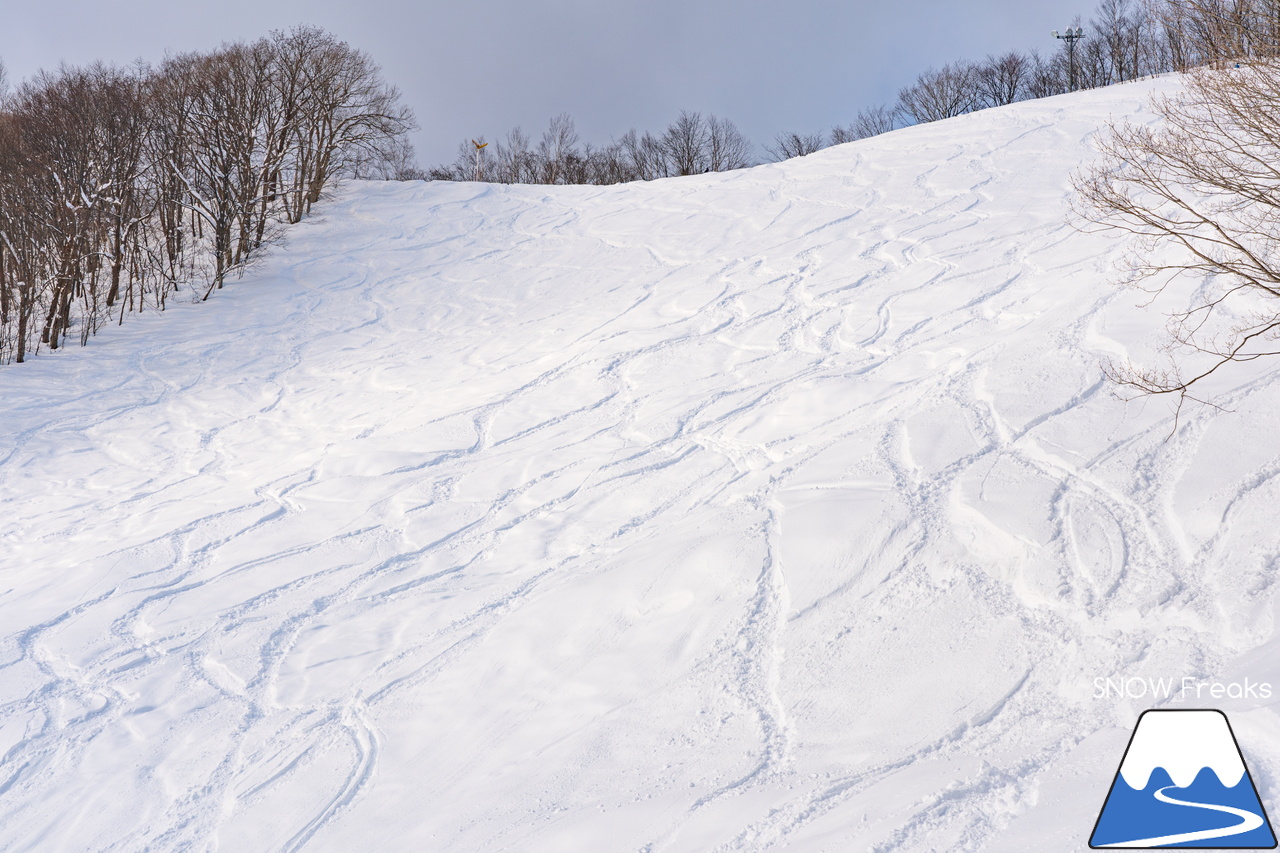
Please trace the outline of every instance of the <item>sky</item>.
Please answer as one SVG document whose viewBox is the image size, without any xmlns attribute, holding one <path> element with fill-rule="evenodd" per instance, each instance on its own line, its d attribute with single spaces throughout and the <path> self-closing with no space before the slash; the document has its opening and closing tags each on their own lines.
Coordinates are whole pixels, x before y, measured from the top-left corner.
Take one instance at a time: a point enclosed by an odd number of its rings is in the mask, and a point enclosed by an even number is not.
<svg viewBox="0 0 1280 853">
<path fill-rule="evenodd" d="M 419 118 L 420 129 L 413 138 L 423 166 L 453 160 L 458 143 L 472 137 L 498 138 L 517 125 L 536 138 L 554 114 L 569 112 L 583 140 L 600 145 L 632 128 L 660 132 L 684 108 L 733 120 L 761 151 L 780 132 L 816 133 L 853 120 L 860 108 L 893 102 L 899 89 L 929 67 L 1013 49 L 1059 49 L 1049 32 L 1093 11 L 1092 3 L 1073 6 L 1041 0 L 981 0 L 977 2 L 821 0 L 783 3 L 754 0 L 492 0 L 474 3 L 445 3 L 434 0 L 372 0 L 358 5 L 345 0 L 225 0 L 218 4 L 124 0 L 114 3 L 7 0 L 0 29 L 0 55 L 13 82 L 62 63 L 157 61 L 167 52 L 202 50 L 302 23 L 320 26 L 373 56 Z"/>
</svg>

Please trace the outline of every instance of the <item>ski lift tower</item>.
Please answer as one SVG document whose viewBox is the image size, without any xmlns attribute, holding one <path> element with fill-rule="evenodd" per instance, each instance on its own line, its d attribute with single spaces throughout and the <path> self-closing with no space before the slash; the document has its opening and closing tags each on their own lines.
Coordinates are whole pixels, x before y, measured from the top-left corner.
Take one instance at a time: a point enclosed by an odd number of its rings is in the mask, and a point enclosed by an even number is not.
<svg viewBox="0 0 1280 853">
<path fill-rule="evenodd" d="M 1051 32 L 1052 36 L 1066 41 L 1069 57 L 1069 90 L 1074 91 L 1076 87 L 1076 67 L 1074 59 L 1074 53 L 1076 41 L 1085 37 L 1081 28 L 1077 27 L 1073 29 L 1069 27 L 1064 34 L 1060 34 L 1056 29 Z"/>
</svg>

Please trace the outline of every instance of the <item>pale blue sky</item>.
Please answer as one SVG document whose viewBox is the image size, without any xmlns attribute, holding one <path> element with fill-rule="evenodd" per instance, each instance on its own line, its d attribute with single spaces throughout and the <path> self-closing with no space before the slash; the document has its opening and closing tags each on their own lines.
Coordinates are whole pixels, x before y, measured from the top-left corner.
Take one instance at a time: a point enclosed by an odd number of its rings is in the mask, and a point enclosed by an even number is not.
<svg viewBox="0 0 1280 853">
<path fill-rule="evenodd" d="M 517 124 L 536 136 L 555 112 L 573 114 L 583 138 L 600 144 L 630 128 L 659 131 L 684 107 L 732 118 L 760 148 L 779 131 L 816 132 L 850 121 L 860 107 L 893 101 L 899 88 L 928 66 L 1014 48 L 1056 50 L 1050 30 L 1064 28 L 1076 14 L 1089 18 L 1094 3 L 1066 6 L 1046 0 L 981 0 L 965 3 L 929 0 L 766 2 L 762 0 L 490 0 L 486 2 L 375 0 L 361 4 L 323 0 L 225 0 L 215 4 L 125 0 L 116 3 L 6 0 L 0 23 L 0 55 L 16 80 L 61 62 L 159 60 L 165 52 L 200 49 L 304 22 L 321 26 L 374 56 L 417 114 L 422 128 L 414 140 L 424 166 L 451 159 L 458 140 L 482 134 L 493 140 Z"/>
</svg>

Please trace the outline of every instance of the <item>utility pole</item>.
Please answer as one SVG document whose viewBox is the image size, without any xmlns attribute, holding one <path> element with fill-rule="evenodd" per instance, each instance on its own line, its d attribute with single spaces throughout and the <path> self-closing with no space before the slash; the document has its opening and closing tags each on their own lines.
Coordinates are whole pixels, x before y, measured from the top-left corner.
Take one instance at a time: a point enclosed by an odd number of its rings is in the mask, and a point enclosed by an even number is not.
<svg viewBox="0 0 1280 853">
<path fill-rule="evenodd" d="M 1069 91 L 1074 91 L 1076 88 L 1076 67 L 1074 57 L 1075 45 L 1076 41 L 1085 37 L 1081 27 L 1067 28 L 1066 34 L 1060 34 L 1056 29 L 1051 32 L 1052 36 L 1066 41 L 1069 55 Z"/>
<path fill-rule="evenodd" d="M 482 152 L 488 143 L 480 143 L 472 139 L 473 144 L 475 147 L 475 181 L 480 182 L 482 178 L 482 169 L 481 165 L 482 159 Z"/>
</svg>

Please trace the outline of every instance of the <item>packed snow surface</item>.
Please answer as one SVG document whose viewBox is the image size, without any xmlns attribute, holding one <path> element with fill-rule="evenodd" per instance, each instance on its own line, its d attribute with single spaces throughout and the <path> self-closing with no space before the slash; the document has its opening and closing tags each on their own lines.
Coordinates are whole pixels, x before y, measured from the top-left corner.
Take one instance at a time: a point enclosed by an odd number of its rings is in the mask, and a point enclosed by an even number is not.
<svg viewBox="0 0 1280 853">
<path fill-rule="evenodd" d="M 1164 317 L 1114 281 L 1121 240 L 1077 231 L 1068 219 L 1069 173 L 1093 158 L 1090 138 L 1113 117 L 1151 122 L 1147 96 L 1178 84 L 1164 79 L 994 109 L 744 171 L 605 188 L 354 183 L 247 275 L 202 305 L 185 304 L 104 332 L 90 345 L 0 369 L 0 849 L 7 851 L 1011 851 L 1083 849 L 1141 709 L 1196 704 L 1195 697 L 1135 695 L 1155 678 L 1203 683 L 1280 682 L 1280 648 L 1272 638 L 1280 532 L 1280 365 L 1262 361 L 1220 383 L 1213 407 L 1186 408 L 1176 431 L 1165 400 L 1121 401 L 1101 375 L 1105 358 L 1153 359 Z M 1280 790 L 1280 722 L 1270 700 L 1240 693 L 1197 704 L 1226 709 L 1264 801 Z"/>
</svg>

